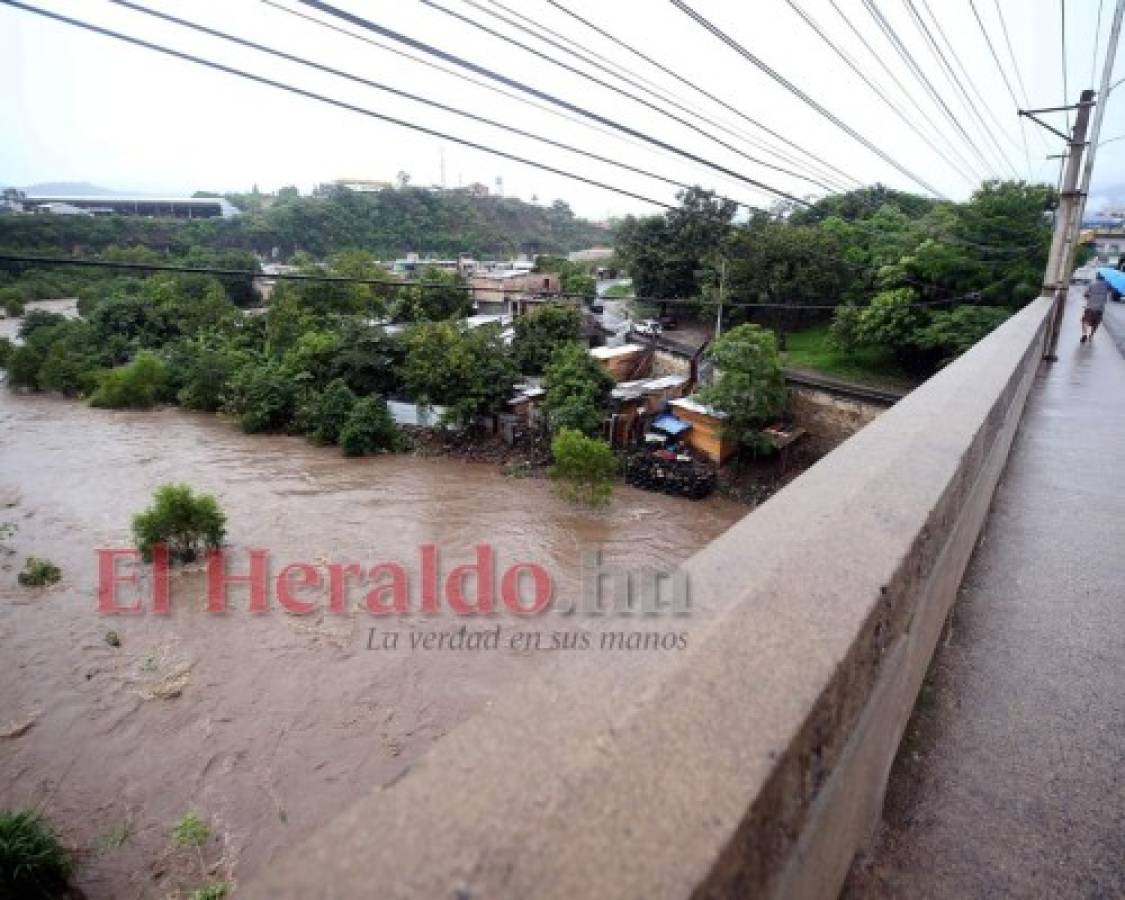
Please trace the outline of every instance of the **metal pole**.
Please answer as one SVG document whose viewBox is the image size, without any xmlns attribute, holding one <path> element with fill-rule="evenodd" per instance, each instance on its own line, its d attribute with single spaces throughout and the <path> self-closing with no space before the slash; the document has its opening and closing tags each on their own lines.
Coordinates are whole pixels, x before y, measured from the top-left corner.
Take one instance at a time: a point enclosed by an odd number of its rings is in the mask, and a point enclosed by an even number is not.
<svg viewBox="0 0 1125 900">
<path fill-rule="evenodd" d="M 1042 296 L 1053 296 L 1055 300 L 1054 312 L 1049 327 L 1044 358 L 1052 361 L 1057 358 L 1055 354 L 1060 326 L 1065 306 L 1067 283 L 1062 278 L 1069 251 L 1068 240 L 1073 218 L 1080 206 L 1077 186 L 1094 92 L 1086 89 L 1082 94 L 1069 146 L 1055 229 L 1045 272 Z"/>
<path fill-rule="evenodd" d="M 1098 101 L 1094 113 L 1089 148 L 1086 154 L 1082 175 L 1077 212 L 1069 232 L 1070 246 L 1063 270 L 1064 281 L 1068 282 L 1077 248 L 1077 239 L 1084 216 L 1093 169 L 1098 148 L 1103 119 L 1112 89 L 1118 85 L 1110 85 L 1123 18 L 1125 14 L 1125 0 L 1118 0 L 1113 17 L 1098 96 Z"/>
<path fill-rule="evenodd" d="M 726 264 L 725 259 L 720 260 L 720 279 L 716 328 L 714 337 L 717 339 L 721 335 L 722 327 L 722 315 L 724 295 L 725 276 Z"/>
</svg>

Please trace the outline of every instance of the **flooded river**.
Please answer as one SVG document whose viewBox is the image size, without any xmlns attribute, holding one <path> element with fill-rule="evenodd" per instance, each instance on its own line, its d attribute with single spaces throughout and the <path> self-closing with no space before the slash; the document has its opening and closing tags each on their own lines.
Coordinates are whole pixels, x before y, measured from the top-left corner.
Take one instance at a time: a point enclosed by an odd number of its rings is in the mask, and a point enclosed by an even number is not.
<svg viewBox="0 0 1125 900">
<path fill-rule="evenodd" d="M 473 559 L 473 546 L 486 542 L 496 550 L 499 571 L 518 561 L 536 561 L 553 576 L 559 596 L 577 590 L 582 548 L 598 547 L 613 565 L 667 569 L 737 521 L 746 508 L 717 499 L 694 503 L 619 487 L 607 512 L 585 512 L 556 499 L 547 480 L 505 478 L 494 466 L 403 456 L 351 460 L 293 437 L 247 436 L 215 417 L 171 409 L 148 412 L 108 412 L 63 399 L 14 393 L 0 385 L 0 520 L 17 526 L 0 551 L 0 807 L 35 806 L 60 828 L 66 843 L 81 850 L 80 886 L 91 897 L 168 897 L 216 880 L 247 878 L 369 788 L 392 781 L 447 732 L 513 683 L 526 679 L 549 653 L 516 650 L 424 652 L 368 650 L 370 626 L 416 631 L 461 625 L 447 615 L 376 619 L 365 611 L 335 616 L 321 606 L 310 615 L 249 614 L 238 590 L 224 616 L 205 612 L 203 566 L 195 564 L 173 572 L 171 615 L 107 616 L 97 614 L 97 548 L 129 547 L 129 523 L 161 482 L 184 481 L 216 495 L 228 516 L 229 569 L 246 572 L 248 547 L 267 548 L 276 571 L 287 562 L 399 562 L 416 578 L 421 545 L 438 546 L 442 572 Z M 17 587 L 15 574 L 29 555 L 50 558 L 64 571 L 59 585 L 41 590 Z M 189 810 L 211 825 L 212 835 L 199 853 L 175 844 L 171 827 Z M 106 642 L 112 629 L 121 646 Z"/>
</svg>

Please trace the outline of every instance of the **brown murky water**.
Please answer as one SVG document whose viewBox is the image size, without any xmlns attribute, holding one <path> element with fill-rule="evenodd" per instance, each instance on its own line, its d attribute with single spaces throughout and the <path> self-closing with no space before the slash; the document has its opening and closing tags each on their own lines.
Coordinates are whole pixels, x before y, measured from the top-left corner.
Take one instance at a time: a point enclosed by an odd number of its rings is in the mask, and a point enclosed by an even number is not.
<svg viewBox="0 0 1125 900">
<path fill-rule="evenodd" d="M 585 513 L 555 498 L 546 480 L 505 478 L 492 466 L 406 456 L 350 460 L 296 438 L 247 436 L 217 418 L 170 409 L 146 413 L 101 411 L 61 399 L 0 391 L 0 520 L 18 527 L 0 551 L 0 807 L 37 805 L 83 854 L 78 882 L 90 897 L 168 897 L 218 879 L 243 879 L 324 822 L 360 792 L 395 779 L 434 742 L 512 683 L 528 678 L 548 652 L 367 650 L 370 626 L 427 632 L 461 625 L 448 616 L 377 620 L 363 610 L 344 617 L 326 613 L 249 615 L 239 592 L 226 616 L 204 612 L 201 565 L 174 572 L 171 616 L 99 616 L 95 548 L 129 546 L 129 521 L 160 483 L 179 479 L 217 495 L 227 514 L 231 569 L 247 571 L 247 547 L 269 548 L 275 574 L 286 561 L 399 562 L 416 578 L 420 545 L 439 546 L 442 572 L 471 559 L 474 544 L 491 543 L 503 568 L 519 560 L 535 560 L 552 574 L 559 596 L 576 591 L 581 548 L 600 546 L 607 561 L 627 568 L 668 568 L 735 522 L 746 509 L 717 499 L 695 504 L 620 487 L 608 512 Z M 61 566 L 64 580 L 46 591 L 17 587 L 15 575 L 27 555 L 46 556 Z M 213 835 L 199 853 L 174 844 L 171 827 L 189 809 L 211 824 Z M 505 615 L 505 630 L 529 624 Z M 121 637 L 117 648 L 104 640 L 111 628 Z"/>
</svg>

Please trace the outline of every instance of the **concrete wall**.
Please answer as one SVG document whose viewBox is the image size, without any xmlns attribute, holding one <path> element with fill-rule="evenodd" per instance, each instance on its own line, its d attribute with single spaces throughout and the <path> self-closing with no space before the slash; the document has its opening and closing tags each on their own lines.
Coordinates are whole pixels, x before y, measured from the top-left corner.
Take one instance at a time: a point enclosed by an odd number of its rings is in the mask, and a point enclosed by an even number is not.
<svg viewBox="0 0 1125 900">
<path fill-rule="evenodd" d="M 836 446 L 867 425 L 886 410 L 887 406 L 839 396 L 815 388 L 790 386 L 788 390 L 788 407 L 797 424 L 807 430 L 812 441 L 820 451 L 826 451 Z"/>
<path fill-rule="evenodd" d="M 691 375 L 691 360 L 686 355 L 669 351 L 658 347 L 654 352 L 653 357 L 652 373 L 654 377 L 669 375 Z"/>
<path fill-rule="evenodd" d="M 834 897 L 854 855 L 877 823 L 889 769 L 932 652 L 981 527 L 1039 362 L 1047 305 L 1040 299 L 881 416 L 684 564 L 693 599 L 688 649 L 672 654 L 560 655 L 442 740 L 397 782 L 366 794 L 327 827 L 290 851 L 256 884 L 244 886 L 245 897 L 668 898 L 672 897 Z"/>
</svg>

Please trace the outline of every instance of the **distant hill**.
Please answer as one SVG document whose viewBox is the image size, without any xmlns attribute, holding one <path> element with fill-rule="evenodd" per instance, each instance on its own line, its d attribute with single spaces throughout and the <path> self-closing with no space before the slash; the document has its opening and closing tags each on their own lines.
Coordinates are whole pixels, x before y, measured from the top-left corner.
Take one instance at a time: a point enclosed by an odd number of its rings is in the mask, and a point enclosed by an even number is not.
<svg viewBox="0 0 1125 900">
<path fill-rule="evenodd" d="M 0 249 L 60 248 L 66 252 L 99 252 L 110 246 L 146 246 L 162 252 L 186 252 L 191 246 L 251 250 L 263 256 L 272 256 L 275 248 L 283 259 L 300 250 L 320 259 L 346 249 L 360 249 L 385 260 L 411 251 L 451 258 L 461 252 L 494 259 L 516 253 L 563 253 L 612 242 L 612 234 L 605 228 L 575 216 L 565 201 L 542 207 L 516 199 L 493 196 L 478 197 L 461 190 L 436 191 L 407 187 L 362 194 L 329 186 L 309 196 L 284 195 L 264 201 L 265 195 L 226 195 L 244 214 L 233 219 L 178 220 L 120 216 L 90 217 L 68 216 L 0 216 Z"/>
<path fill-rule="evenodd" d="M 31 185 L 21 188 L 26 194 L 54 196 L 52 195 L 99 196 L 122 194 L 120 191 L 85 182 L 46 182 Z"/>
</svg>

